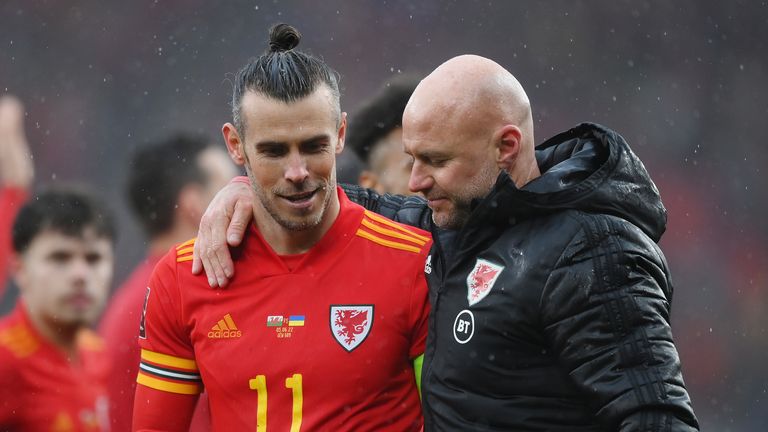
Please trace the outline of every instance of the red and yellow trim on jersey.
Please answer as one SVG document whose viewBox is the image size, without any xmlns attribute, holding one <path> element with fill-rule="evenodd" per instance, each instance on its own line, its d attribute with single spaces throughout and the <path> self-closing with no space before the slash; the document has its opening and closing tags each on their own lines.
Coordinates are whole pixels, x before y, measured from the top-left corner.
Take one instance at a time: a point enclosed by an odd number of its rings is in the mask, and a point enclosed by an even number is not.
<svg viewBox="0 0 768 432">
<path fill-rule="evenodd" d="M 4 346 L 18 358 L 22 359 L 28 357 L 36 352 L 40 346 L 38 340 L 26 325 L 22 324 L 17 324 L 0 331 L 0 345 Z"/>
<path fill-rule="evenodd" d="M 93 331 L 89 329 L 82 329 L 77 333 L 76 338 L 76 343 L 79 348 L 84 349 L 90 351 L 103 351 L 105 348 L 105 344 L 102 338 L 98 334 Z"/>
<path fill-rule="evenodd" d="M 420 234 L 372 212 L 366 210 L 360 226 L 355 234 L 359 236 L 383 246 L 415 253 L 419 253 L 426 244 L 430 241 L 429 237 Z"/>
<path fill-rule="evenodd" d="M 192 261 L 193 259 L 194 243 L 195 245 L 196 238 L 193 238 L 183 243 L 182 243 L 176 247 L 176 261 L 179 262 Z"/>
<path fill-rule="evenodd" d="M 142 349 L 140 367 L 137 378 L 137 383 L 154 389 L 172 393 L 194 395 L 201 393 L 203 388 L 202 382 L 196 362 L 192 360 Z"/>
</svg>

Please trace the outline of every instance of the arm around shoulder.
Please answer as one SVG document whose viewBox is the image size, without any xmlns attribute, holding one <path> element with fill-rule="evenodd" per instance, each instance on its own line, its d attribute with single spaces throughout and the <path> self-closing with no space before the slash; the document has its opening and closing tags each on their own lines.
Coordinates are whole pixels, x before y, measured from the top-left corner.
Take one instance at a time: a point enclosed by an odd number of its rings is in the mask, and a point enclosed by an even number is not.
<svg viewBox="0 0 768 432">
<path fill-rule="evenodd" d="M 350 200 L 373 212 L 377 213 L 389 219 L 428 231 L 433 228 L 432 215 L 431 211 L 427 205 L 427 201 L 418 196 L 406 196 L 400 195 L 380 194 L 371 189 L 367 189 L 357 185 L 341 184 L 342 188 Z"/>
</svg>

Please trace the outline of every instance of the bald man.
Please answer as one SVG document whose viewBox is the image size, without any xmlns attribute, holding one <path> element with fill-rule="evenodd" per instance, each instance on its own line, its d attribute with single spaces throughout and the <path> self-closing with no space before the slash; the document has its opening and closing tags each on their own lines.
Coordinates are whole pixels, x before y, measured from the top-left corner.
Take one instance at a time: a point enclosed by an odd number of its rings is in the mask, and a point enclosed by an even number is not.
<svg viewBox="0 0 768 432">
<path fill-rule="evenodd" d="M 403 148 L 414 160 L 408 187 L 427 199 L 381 196 L 370 190 L 347 187 L 350 198 L 388 217 L 430 230 L 436 240 L 425 265 L 432 309 L 422 377 L 425 430 L 522 431 L 697 431 L 699 427 L 685 386 L 669 322 L 672 287 L 666 261 L 657 244 L 666 227 L 666 213 L 657 190 L 644 167 L 619 134 L 601 126 L 585 122 L 534 147 L 533 123 L 529 100 L 520 84 L 509 72 L 491 60 L 476 56 L 459 56 L 444 63 L 418 85 L 403 115 Z M 206 246 L 212 236 L 221 243 L 229 218 L 210 216 L 201 228 L 203 265 L 209 274 L 232 275 L 227 251 Z M 237 205 L 248 207 L 247 189 L 232 184 L 215 202 L 218 213 L 229 212 Z M 238 240 L 247 214 L 235 211 L 227 237 Z"/>
</svg>

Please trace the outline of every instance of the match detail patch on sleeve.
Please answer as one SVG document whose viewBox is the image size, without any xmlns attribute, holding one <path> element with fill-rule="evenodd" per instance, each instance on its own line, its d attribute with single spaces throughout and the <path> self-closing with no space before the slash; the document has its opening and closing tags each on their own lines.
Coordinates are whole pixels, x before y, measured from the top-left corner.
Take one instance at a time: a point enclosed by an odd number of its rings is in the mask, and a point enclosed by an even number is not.
<svg viewBox="0 0 768 432">
<path fill-rule="evenodd" d="M 202 381 L 195 360 L 187 359 L 142 349 L 141 354 L 140 369 L 137 378 L 138 383 L 157 390 L 180 394 L 187 394 L 192 395 L 201 393 L 203 389 Z"/>
</svg>

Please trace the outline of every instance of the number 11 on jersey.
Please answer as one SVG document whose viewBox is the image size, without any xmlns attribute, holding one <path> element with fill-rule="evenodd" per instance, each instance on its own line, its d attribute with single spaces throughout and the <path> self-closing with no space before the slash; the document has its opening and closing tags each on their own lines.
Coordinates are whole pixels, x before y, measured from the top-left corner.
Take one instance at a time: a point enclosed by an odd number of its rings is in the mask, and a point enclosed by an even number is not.
<svg viewBox="0 0 768 432">
<path fill-rule="evenodd" d="M 303 411 L 303 399 L 302 378 L 302 374 L 294 374 L 285 380 L 285 388 L 292 390 L 292 415 L 290 432 L 299 432 L 301 427 Z M 259 375 L 249 381 L 249 388 L 257 391 L 257 432 L 267 432 L 267 390 L 266 377 L 263 375 Z"/>
</svg>

